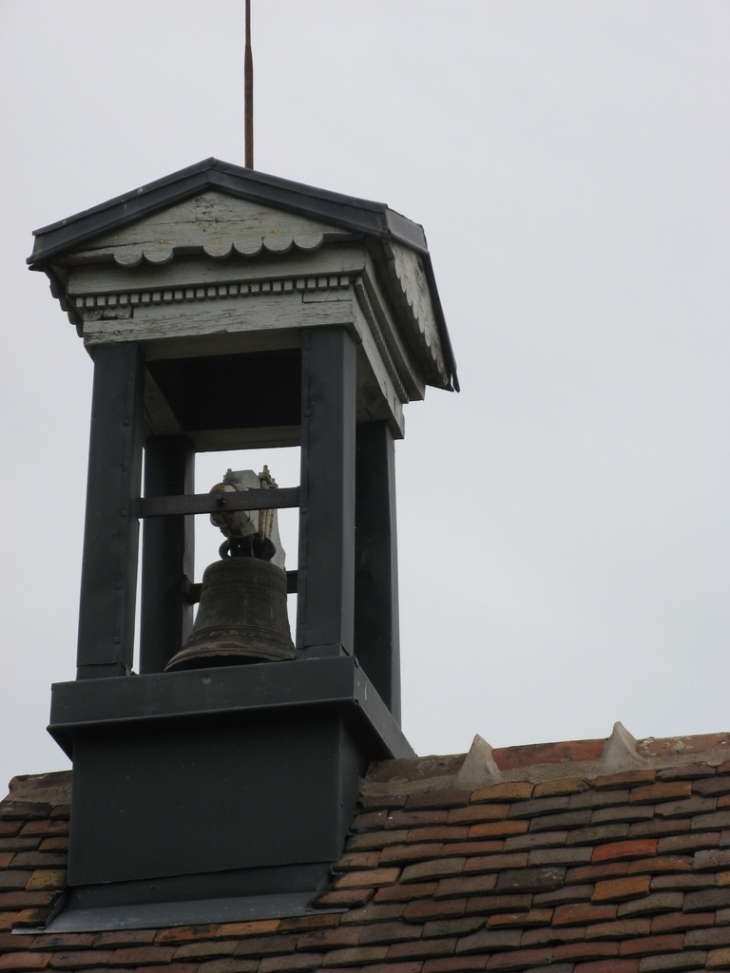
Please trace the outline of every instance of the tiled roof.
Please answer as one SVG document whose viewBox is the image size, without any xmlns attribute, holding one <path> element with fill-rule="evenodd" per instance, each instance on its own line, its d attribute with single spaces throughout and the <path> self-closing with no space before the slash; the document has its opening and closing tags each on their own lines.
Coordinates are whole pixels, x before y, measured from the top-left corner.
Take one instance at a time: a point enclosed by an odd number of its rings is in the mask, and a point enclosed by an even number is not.
<svg viewBox="0 0 730 973">
<path fill-rule="evenodd" d="M 56 935 L 22 931 L 43 922 L 64 886 L 70 773 L 15 779 L 0 812 L 0 970 L 152 971 L 159 966 L 169 973 L 270 973 L 317 970 L 381 973 L 427 973 L 480 970 L 568 973 L 659 973 L 663 971 L 730 970 L 730 736 L 640 741 L 629 755 L 634 769 L 606 772 L 610 747 L 603 740 L 494 751 L 481 741 L 468 756 L 385 762 L 372 768 L 361 789 L 361 810 L 352 822 L 351 835 L 320 905 L 344 910 L 294 918 L 207 926 Z M 472 785 L 480 773 L 492 782 Z"/>
</svg>

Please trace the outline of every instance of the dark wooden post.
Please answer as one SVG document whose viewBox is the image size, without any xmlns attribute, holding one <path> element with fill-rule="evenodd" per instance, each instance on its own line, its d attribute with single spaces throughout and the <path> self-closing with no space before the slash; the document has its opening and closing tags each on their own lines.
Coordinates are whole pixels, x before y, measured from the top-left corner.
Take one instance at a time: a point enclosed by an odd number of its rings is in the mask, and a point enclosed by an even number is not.
<svg viewBox="0 0 730 973">
<path fill-rule="evenodd" d="M 394 439 L 385 421 L 357 425 L 356 483 L 355 647 L 355 653 L 359 662 L 398 723 L 401 717 L 397 553 Z"/>
<path fill-rule="evenodd" d="M 189 635 L 193 621 L 193 608 L 183 591 L 185 579 L 192 584 L 194 567 L 194 517 L 181 515 L 145 519 L 143 531 L 141 599 L 140 673 L 161 672 Z M 190 440 L 182 436 L 149 437 L 145 446 L 144 497 L 181 495 L 194 493 L 194 449 Z"/>
<path fill-rule="evenodd" d="M 355 483 L 356 344 L 344 327 L 317 327 L 302 330 L 302 427 L 300 525 L 298 583 L 297 648 L 309 650 L 308 655 L 352 654 L 354 646 Z"/>
<path fill-rule="evenodd" d="M 85 528 L 83 554 L 77 664 L 77 679 L 125 675 L 132 669 L 139 527 L 134 506 L 140 495 L 143 440 L 143 400 L 144 364 L 139 345 L 131 342 L 97 346 L 95 350 Z"/>
</svg>

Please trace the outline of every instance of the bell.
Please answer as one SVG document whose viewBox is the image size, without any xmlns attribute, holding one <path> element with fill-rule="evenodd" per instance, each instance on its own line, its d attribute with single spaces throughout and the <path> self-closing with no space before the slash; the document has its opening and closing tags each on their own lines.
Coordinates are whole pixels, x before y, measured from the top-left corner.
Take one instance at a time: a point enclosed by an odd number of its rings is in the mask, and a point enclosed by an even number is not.
<svg viewBox="0 0 730 973">
<path fill-rule="evenodd" d="M 294 660 L 296 652 L 291 637 L 287 612 L 286 574 L 279 566 L 255 556 L 227 557 L 208 566 L 203 575 L 200 602 L 192 633 L 180 651 L 170 660 L 165 671 L 224 666 L 250 662 Z"/>
</svg>

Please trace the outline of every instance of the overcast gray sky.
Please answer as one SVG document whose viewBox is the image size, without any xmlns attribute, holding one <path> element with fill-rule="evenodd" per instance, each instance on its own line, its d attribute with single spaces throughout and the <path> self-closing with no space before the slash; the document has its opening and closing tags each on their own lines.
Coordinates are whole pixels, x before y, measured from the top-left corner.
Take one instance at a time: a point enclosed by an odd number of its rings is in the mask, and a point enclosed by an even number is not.
<svg viewBox="0 0 730 973">
<path fill-rule="evenodd" d="M 608 735 L 616 719 L 639 737 L 727 730 L 730 680 L 729 242 L 730 212 L 730 6 L 726 0 L 522 0 L 445 3 L 432 0 L 253 0 L 257 169 L 385 203 L 424 224 L 464 389 L 460 396 L 434 391 L 406 409 L 407 436 L 397 447 L 404 729 L 419 754 L 464 751 L 477 731 L 494 746 Z M 73 678 L 92 364 L 41 276 L 24 270 L 33 230 L 209 156 L 242 164 L 243 0 L 0 0 L 2 368 L 0 787 L 13 774 L 59 769 L 67 761 L 45 733 L 51 682 Z M 227 466 L 227 457 L 201 457 L 198 489 L 207 489 Z M 269 464 L 284 484 L 296 477 L 296 457 L 270 457 Z"/>
</svg>

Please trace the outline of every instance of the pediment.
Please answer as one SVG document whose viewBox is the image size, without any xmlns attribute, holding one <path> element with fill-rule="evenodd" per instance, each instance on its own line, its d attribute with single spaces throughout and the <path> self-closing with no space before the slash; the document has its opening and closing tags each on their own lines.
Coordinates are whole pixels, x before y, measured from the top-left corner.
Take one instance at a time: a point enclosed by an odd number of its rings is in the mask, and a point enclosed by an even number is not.
<svg viewBox="0 0 730 973">
<path fill-rule="evenodd" d="M 69 264 L 90 263 L 113 261 L 124 267 L 135 267 L 144 261 L 156 265 L 165 264 L 178 255 L 205 254 L 211 258 L 222 259 L 234 254 L 255 258 L 263 253 L 285 254 L 291 250 L 314 251 L 326 241 L 342 241 L 353 238 L 351 232 L 300 215 L 229 195 L 217 190 L 210 189 L 199 194 L 99 236 L 85 244 L 83 248 L 67 255 Z"/>
</svg>

